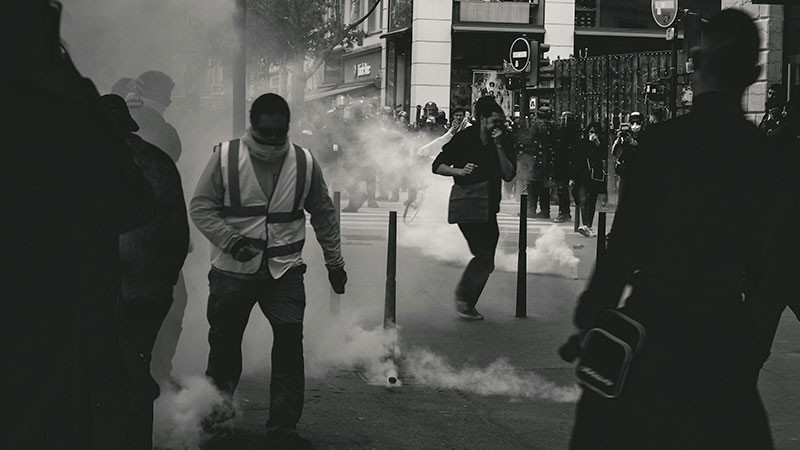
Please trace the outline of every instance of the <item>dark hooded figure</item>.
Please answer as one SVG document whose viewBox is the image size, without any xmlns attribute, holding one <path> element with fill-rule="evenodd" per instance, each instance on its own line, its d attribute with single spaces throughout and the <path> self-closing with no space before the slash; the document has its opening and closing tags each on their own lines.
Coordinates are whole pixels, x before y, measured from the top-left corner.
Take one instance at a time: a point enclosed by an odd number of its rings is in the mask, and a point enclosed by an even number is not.
<svg viewBox="0 0 800 450">
<path fill-rule="evenodd" d="M 112 92 L 127 99 L 130 114 L 139 126 L 137 136 L 160 149 L 177 163 L 182 152 L 182 145 L 176 129 L 163 118 L 164 111 L 171 103 L 171 95 L 174 83 L 169 76 L 159 71 L 147 71 L 134 80 L 129 78 L 123 78 L 116 82 L 112 88 Z M 182 325 L 188 297 L 184 276 L 180 273 L 172 295 L 173 302 L 162 325 L 152 352 L 151 373 L 159 384 L 173 389 L 179 385 L 172 376 L 172 362 L 182 330 Z M 191 242 L 189 248 L 191 252 Z"/>
<path fill-rule="evenodd" d="M 128 382 L 116 330 L 115 311 L 120 278 L 119 235 L 145 223 L 153 216 L 154 196 L 121 133 L 103 106 L 93 83 L 80 75 L 59 43 L 60 4 L 42 0 L 14 0 L 3 3 L 0 19 L 0 94 L 6 107 L 15 112 L 0 122 L 0 133 L 3 137 L 0 183 L 0 328 L 0 354 L 4 360 L 0 382 L 4 388 L 0 418 L 0 443 L 7 449 L 121 449 L 125 446 Z"/>
<path fill-rule="evenodd" d="M 620 397 L 609 400 L 585 388 L 578 405 L 570 449 L 683 449 L 773 449 L 768 421 L 756 387 L 755 324 L 742 299 L 759 284 L 752 271 L 760 241 L 740 238 L 749 234 L 745 222 L 724 220 L 731 209 L 758 201 L 772 192 L 763 136 L 745 117 L 740 105 L 743 91 L 758 78 L 759 34 L 751 18 L 739 10 L 727 9 L 715 14 L 703 29 L 700 47 L 693 49 L 695 98 L 691 113 L 652 126 L 641 135 L 640 150 L 634 154 L 608 248 L 579 301 L 574 318 L 578 330 L 592 329 L 601 310 L 617 308 L 625 285 L 633 285 L 623 311 L 646 327 L 644 346 L 635 357 Z M 716 200 L 712 203 L 680 201 L 698 192 Z M 697 217 L 720 218 L 717 224 L 697 225 Z"/>
<path fill-rule="evenodd" d="M 158 385 L 150 375 L 151 354 L 158 332 L 173 302 L 173 290 L 188 251 L 189 235 L 188 220 L 180 176 L 174 163 L 166 153 L 133 133 L 140 128 L 130 115 L 126 102 L 119 95 L 110 94 L 101 97 L 121 128 L 127 135 L 126 141 L 133 151 L 134 159 L 153 189 L 156 200 L 156 213 L 149 223 L 120 236 L 121 284 L 119 307 L 120 334 L 131 382 L 131 413 L 129 425 L 128 449 L 152 449 L 153 402 L 159 393 Z"/>
<path fill-rule="evenodd" d="M 142 74 L 128 86 L 129 92 L 127 99 L 134 99 L 141 100 L 141 106 L 131 109 L 131 114 L 140 127 L 139 135 L 146 141 L 156 146 L 166 153 L 177 163 L 182 151 L 182 145 L 178 134 L 174 127 L 164 119 L 164 111 L 171 103 L 171 94 L 175 84 L 169 76 L 159 71 L 147 71 Z"/>
</svg>

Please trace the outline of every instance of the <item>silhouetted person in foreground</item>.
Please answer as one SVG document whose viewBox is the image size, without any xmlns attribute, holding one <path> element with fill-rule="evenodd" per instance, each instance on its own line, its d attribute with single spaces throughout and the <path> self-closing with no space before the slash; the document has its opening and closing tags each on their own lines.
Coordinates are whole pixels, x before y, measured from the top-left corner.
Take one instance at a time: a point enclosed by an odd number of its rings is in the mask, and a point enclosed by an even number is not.
<svg viewBox="0 0 800 450">
<path fill-rule="evenodd" d="M 172 159 L 163 151 L 134 134 L 139 128 L 130 115 L 124 99 L 117 95 L 110 94 L 101 97 L 119 125 L 127 134 L 126 141 L 133 152 L 135 163 L 139 166 L 154 192 L 156 200 L 156 214 L 148 223 L 120 236 L 121 280 L 119 311 L 120 333 L 131 383 L 131 415 L 129 419 L 128 449 L 152 450 L 153 418 L 153 401 L 159 396 L 159 387 L 150 374 L 151 354 L 160 328 L 173 302 L 173 291 L 188 251 L 189 235 L 188 221 L 180 175 Z"/>
<path fill-rule="evenodd" d="M 116 330 L 115 311 L 120 280 L 118 236 L 147 222 L 154 212 L 153 193 L 120 132 L 103 106 L 94 85 L 77 71 L 59 41 L 60 4 L 41 0 L 11 0 L 0 7 L 0 95 L 11 114 L 0 121 L 1 151 L 0 182 L 0 342 L 3 368 L 0 380 L 3 386 L 0 443 L 7 449 L 71 449 L 112 450 L 125 448 L 127 407 L 129 402 L 128 381 Z"/>
<path fill-rule="evenodd" d="M 766 174 L 765 143 L 754 125 L 745 119 L 740 102 L 745 88 L 755 81 L 761 69 L 758 65 L 759 36 L 753 21 L 742 11 L 727 9 L 716 14 L 704 28 L 700 45 L 694 52 L 694 105 L 691 113 L 651 127 L 641 137 L 639 151 L 634 154 L 607 253 L 596 269 L 577 307 L 574 318 L 579 331 L 592 328 L 600 311 L 617 307 L 625 284 L 633 285 L 632 295 L 625 302 L 624 312 L 644 325 L 647 334 L 642 351 L 636 356 L 620 398 L 606 399 L 585 388 L 577 408 L 570 449 L 772 449 L 770 430 L 753 375 L 755 334 L 752 316 L 746 311 L 742 296 L 753 289 L 755 281 L 750 269 L 760 242 L 742 238 L 749 235 L 746 223 L 728 220 L 729 212 L 764 197 L 767 182 L 757 177 Z M 687 202 L 698 192 L 714 202 Z M 715 217 L 715 223 L 698 224 L 697 217 Z"/>
</svg>

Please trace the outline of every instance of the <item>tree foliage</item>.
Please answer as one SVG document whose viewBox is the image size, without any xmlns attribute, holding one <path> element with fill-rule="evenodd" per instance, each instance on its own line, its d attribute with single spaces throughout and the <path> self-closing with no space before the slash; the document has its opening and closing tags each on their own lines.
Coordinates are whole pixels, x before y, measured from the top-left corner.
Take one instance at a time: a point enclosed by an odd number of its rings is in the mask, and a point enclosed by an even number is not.
<svg viewBox="0 0 800 450">
<path fill-rule="evenodd" d="M 363 31 L 343 23 L 343 9 L 340 4 L 340 0 L 248 0 L 248 52 L 255 58 L 262 58 L 277 66 L 290 65 L 293 71 L 302 71 L 306 77 L 311 76 L 318 66 L 315 63 L 326 56 L 332 48 L 341 45 L 345 48 L 351 48 L 362 41 L 364 35 Z"/>
</svg>

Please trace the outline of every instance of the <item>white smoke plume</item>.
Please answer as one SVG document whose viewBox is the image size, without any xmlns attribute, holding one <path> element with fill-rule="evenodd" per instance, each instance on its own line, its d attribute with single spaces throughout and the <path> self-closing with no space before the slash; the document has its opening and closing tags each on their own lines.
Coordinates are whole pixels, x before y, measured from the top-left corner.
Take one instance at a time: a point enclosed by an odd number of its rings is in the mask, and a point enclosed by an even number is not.
<svg viewBox="0 0 800 450">
<path fill-rule="evenodd" d="M 161 395 L 154 404 L 154 445 L 158 447 L 167 448 L 174 450 L 197 450 L 205 437 L 201 427 L 202 420 L 216 408 L 223 404 L 223 397 L 209 381 L 204 376 L 191 376 L 181 379 L 183 388 L 177 392 L 163 389 Z"/>
<path fill-rule="evenodd" d="M 398 232 L 398 244 L 405 247 L 416 248 L 424 254 L 448 263 L 467 264 L 472 257 L 466 242 L 456 225 L 447 224 L 444 215 L 435 220 L 430 220 L 418 223 L 415 221 L 408 225 L 400 226 Z M 543 230 L 532 246 L 527 247 L 527 273 L 559 275 L 571 279 L 577 279 L 579 259 L 575 255 L 573 249 L 566 241 L 566 233 L 558 226 L 553 224 Z M 499 247 L 495 260 L 496 270 L 512 272 L 516 272 L 518 256 L 516 252 L 508 252 Z"/>
<path fill-rule="evenodd" d="M 322 378 L 333 370 L 362 370 L 371 384 L 384 385 L 387 380 L 387 373 L 398 371 L 394 361 L 399 355 L 398 334 L 396 327 L 385 330 L 379 326 L 372 329 L 365 329 L 359 322 L 359 313 L 355 311 L 338 318 L 334 321 L 329 321 L 327 327 L 316 327 L 311 330 L 307 339 L 310 343 L 306 345 L 307 375 L 311 377 Z"/>
<path fill-rule="evenodd" d="M 414 376 L 416 382 L 438 388 L 453 389 L 484 395 L 502 395 L 517 398 L 540 399 L 558 402 L 575 402 L 578 398 L 581 390 L 576 386 L 561 387 L 533 372 L 522 374 L 504 358 L 498 359 L 484 368 L 466 366 L 459 369 L 455 368 L 442 357 L 427 350 L 415 350 L 407 356 L 403 364 L 407 371 Z"/>
</svg>

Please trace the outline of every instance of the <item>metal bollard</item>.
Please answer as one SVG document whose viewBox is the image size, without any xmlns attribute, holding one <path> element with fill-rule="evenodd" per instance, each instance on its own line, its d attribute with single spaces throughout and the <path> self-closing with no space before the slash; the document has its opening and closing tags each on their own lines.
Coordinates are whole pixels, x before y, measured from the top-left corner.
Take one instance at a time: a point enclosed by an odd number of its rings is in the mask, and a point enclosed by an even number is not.
<svg viewBox="0 0 800 450">
<path fill-rule="evenodd" d="M 600 212 L 598 215 L 597 247 L 596 260 L 596 265 L 599 265 L 604 253 L 606 249 L 606 228 L 607 214 L 604 212 Z"/>
<path fill-rule="evenodd" d="M 574 220 L 574 232 L 577 233 L 581 224 L 581 198 L 583 188 L 581 187 L 574 190 L 575 204 L 575 212 L 573 220 Z"/>
<path fill-rule="evenodd" d="M 396 261 L 397 257 L 396 252 L 397 230 L 397 211 L 391 211 L 389 218 L 389 229 L 387 255 L 387 265 L 384 314 L 384 329 L 394 328 L 396 322 Z"/>
<path fill-rule="evenodd" d="M 527 194 L 520 195 L 519 232 L 518 266 L 517 275 L 516 317 L 523 318 L 527 316 L 527 290 L 526 286 L 527 276 Z"/>
<path fill-rule="evenodd" d="M 341 296 L 333 291 L 333 288 L 331 288 L 330 293 L 330 297 L 329 314 L 332 316 L 337 316 L 340 314 L 341 302 Z M 337 222 L 339 224 L 340 232 L 341 236 L 341 194 L 339 191 L 335 191 L 333 196 L 333 200 L 336 214 L 335 214 Z"/>
</svg>

